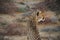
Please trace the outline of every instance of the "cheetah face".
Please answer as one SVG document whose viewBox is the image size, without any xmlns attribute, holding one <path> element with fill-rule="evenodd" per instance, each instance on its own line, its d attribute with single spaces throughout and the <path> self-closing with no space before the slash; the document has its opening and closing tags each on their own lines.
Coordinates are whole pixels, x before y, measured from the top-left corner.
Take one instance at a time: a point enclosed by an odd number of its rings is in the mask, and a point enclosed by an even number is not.
<svg viewBox="0 0 60 40">
<path fill-rule="evenodd" d="M 36 15 L 37 23 L 44 22 L 45 21 L 45 17 L 44 19 L 43 15 L 41 15 L 41 11 L 39 12 L 37 12 L 37 17 Z"/>
<path fill-rule="evenodd" d="M 54 12 L 48 11 L 46 12 L 37 12 L 36 17 L 37 24 L 38 23 L 49 23 L 56 22 L 57 21 L 57 17 L 56 17 Z"/>
</svg>

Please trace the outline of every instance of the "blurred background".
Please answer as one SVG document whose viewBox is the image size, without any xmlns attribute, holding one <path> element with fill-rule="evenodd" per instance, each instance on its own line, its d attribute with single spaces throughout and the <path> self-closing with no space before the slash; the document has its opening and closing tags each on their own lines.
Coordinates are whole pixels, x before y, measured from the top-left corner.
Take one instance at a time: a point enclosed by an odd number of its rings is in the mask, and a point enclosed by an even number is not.
<svg viewBox="0 0 60 40">
<path fill-rule="evenodd" d="M 49 23 L 46 24 L 42 23 L 44 24 L 40 24 L 38 25 L 37 23 L 37 27 L 41 40 L 60 40 L 60 0 L 0 0 L 0 40 L 29 40 L 27 38 L 27 34 L 29 23 L 28 25 L 29 20 L 28 16 L 32 16 L 30 15 L 33 14 L 34 11 L 38 10 L 43 11 L 48 11 L 46 13 L 49 13 L 54 16 L 51 16 L 51 20 L 55 21 L 53 22 L 58 21 L 58 24 L 51 24 L 53 23 L 49 24 Z M 50 14 L 46 14 L 48 15 Z M 50 17 L 49 16 L 49 18 L 50 18 Z M 38 19 L 39 19 L 39 18 L 38 17 Z"/>
</svg>

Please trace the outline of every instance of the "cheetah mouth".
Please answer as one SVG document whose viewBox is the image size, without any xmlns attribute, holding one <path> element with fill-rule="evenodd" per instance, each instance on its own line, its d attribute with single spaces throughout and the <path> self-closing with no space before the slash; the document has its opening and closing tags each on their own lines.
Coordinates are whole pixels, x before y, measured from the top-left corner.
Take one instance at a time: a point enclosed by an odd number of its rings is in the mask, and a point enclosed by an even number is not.
<svg viewBox="0 0 60 40">
<path fill-rule="evenodd" d="M 48 20 L 44 19 L 39 19 L 38 22 L 40 24 L 45 24 L 52 23 L 51 20 L 46 19 Z"/>
<path fill-rule="evenodd" d="M 38 20 L 38 23 L 41 23 L 42 21 L 42 24 L 45 20 L 46 19 L 42 19 L 42 18 Z"/>
</svg>

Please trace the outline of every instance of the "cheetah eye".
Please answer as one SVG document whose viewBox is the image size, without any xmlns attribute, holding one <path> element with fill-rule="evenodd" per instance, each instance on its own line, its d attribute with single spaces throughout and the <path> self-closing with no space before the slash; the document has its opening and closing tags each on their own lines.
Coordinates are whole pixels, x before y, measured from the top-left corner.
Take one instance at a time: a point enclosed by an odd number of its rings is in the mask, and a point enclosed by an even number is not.
<svg viewBox="0 0 60 40">
<path fill-rule="evenodd" d="M 39 16 L 39 12 L 37 12 L 37 16 Z"/>
</svg>

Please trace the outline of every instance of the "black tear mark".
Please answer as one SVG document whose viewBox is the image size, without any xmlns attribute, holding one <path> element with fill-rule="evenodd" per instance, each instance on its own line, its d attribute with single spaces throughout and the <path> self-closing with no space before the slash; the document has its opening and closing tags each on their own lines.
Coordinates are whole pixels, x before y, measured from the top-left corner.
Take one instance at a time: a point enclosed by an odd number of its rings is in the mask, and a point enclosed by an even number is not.
<svg viewBox="0 0 60 40">
<path fill-rule="evenodd" d="M 37 16 L 39 16 L 39 12 L 37 12 Z"/>
</svg>

